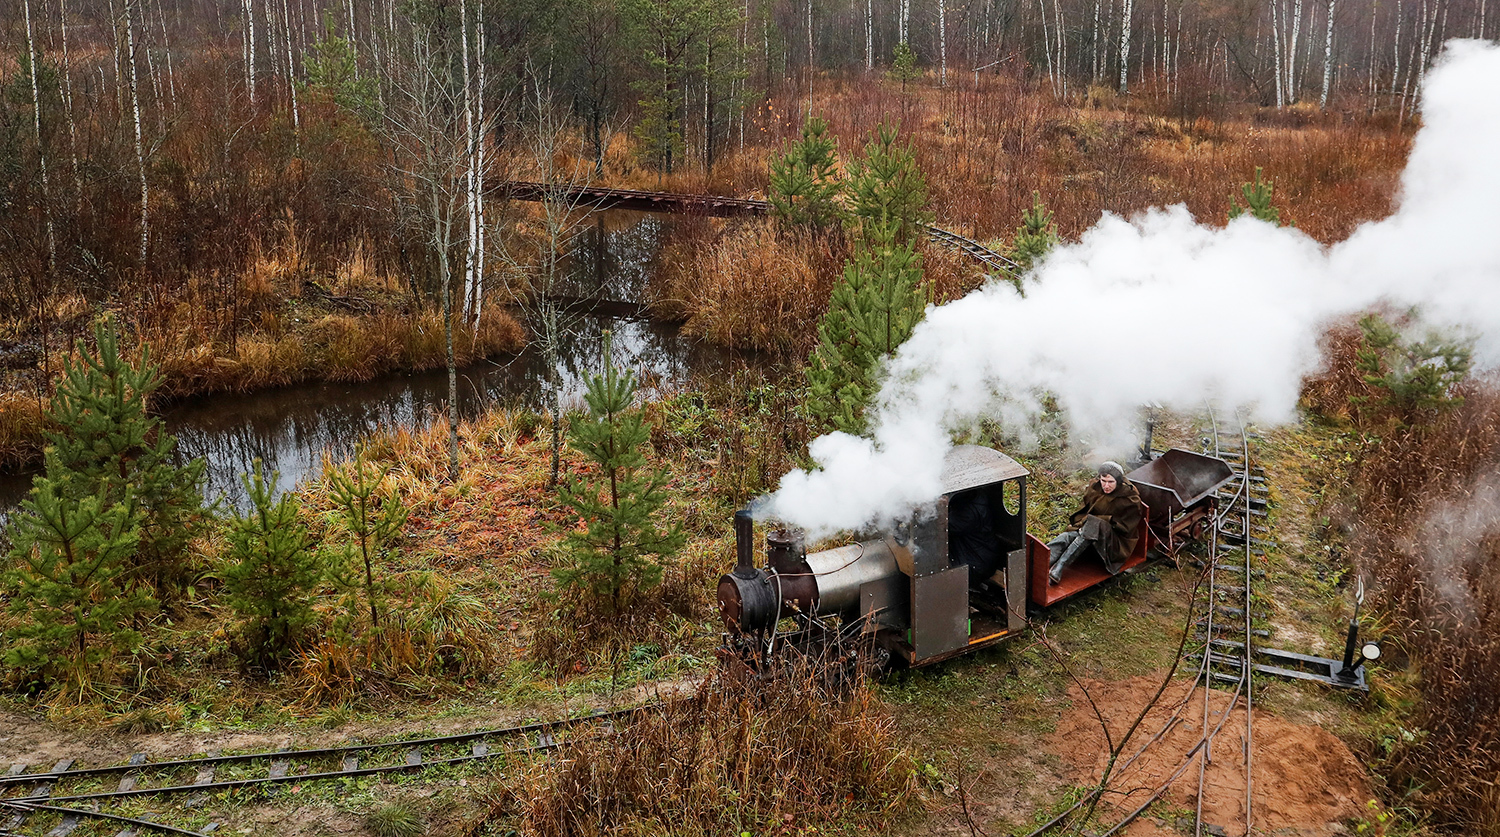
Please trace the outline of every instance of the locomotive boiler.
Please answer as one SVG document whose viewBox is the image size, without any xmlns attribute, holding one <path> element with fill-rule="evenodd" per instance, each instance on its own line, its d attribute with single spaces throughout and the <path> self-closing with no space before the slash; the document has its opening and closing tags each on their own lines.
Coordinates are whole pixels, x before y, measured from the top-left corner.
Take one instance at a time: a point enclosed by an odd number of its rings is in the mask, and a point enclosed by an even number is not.
<svg viewBox="0 0 1500 837">
<path fill-rule="evenodd" d="M 735 515 L 737 565 L 720 579 L 717 592 L 721 616 L 731 641 L 745 647 L 771 648 L 833 631 L 872 642 L 879 655 L 908 666 L 922 666 L 998 642 L 1025 628 L 1028 609 L 1046 607 L 1102 583 L 1111 575 L 1098 560 L 1083 560 L 1068 568 L 1059 584 L 1048 584 L 1049 550 L 1043 541 L 1027 533 L 1027 469 L 1002 452 L 986 447 L 964 444 L 948 451 L 941 475 L 941 492 L 930 509 L 908 523 L 860 542 L 808 553 L 798 532 L 781 528 L 766 536 L 766 566 L 756 567 L 752 515 L 745 509 Z M 1135 552 L 1125 564 L 1127 570 L 1144 564 L 1154 543 L 1173 550 L 1180 534 L 1191 534 L 1215 506 L 1215 492 L 1233 473 L 1222 460 L 1178 450 L 1129 474 L 1148 506 Z M 777 632 L 785 619 L 796 619 L 796 629 Z"/>
</svg>

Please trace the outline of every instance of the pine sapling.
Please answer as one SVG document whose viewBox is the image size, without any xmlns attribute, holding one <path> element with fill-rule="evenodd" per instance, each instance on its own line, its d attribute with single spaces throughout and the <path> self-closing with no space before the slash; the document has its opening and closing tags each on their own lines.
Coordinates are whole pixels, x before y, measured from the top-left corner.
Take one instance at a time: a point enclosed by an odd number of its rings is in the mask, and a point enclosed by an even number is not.
<svg viewBox="0 0 1500 837">
<path fill-rule="evenodd" d="M 410 512 L 394 496 L 378 497 L 379 489 L 390 469 L 382 469 L 370 462 L 360 452 L 347 467 L 330 471 L 330 496 L 336 507 L 337 524 L 353 538 L 344 544 L 345 566 L 336 576 L 348 586 L 361 588 L 366 599 L 372 627 L 379 627 L 381 621 L 379 604 L 383 586 L 376 576 L 375 565 L 384 553 L 387 544 L 401 532 Z M 347 568 L 352 564 L 358 580 L 350 581 Z"/>
<path fill-rule="evenodd" d="M 243 514 L 236 511 L 229 525 L 227 558 L 220 573 L 229 606 L 250 622 L 249 645 L 253 661 L 272 668 L 292 647 L 300 634 L 313 622 L 312 595 L 323 576 L 322 562 L 314 547 L 316 543 L 300 515 L 298 500 L 291 492 L 275 497 L 279 475 L 273 472 L 269 481 L 263 478 L 260 461 L 256 459 L 254 472 L 241 476 L 252 507 Z"/>
<path fill-rule="evenodd" d="M 1248 212 L 1257 219 L 1279 226 L 1281 225 L 1279 209 L 1272 205 L 1273 181 L 1263 180 L 1261 167 L 1257 166 L 1255 170 L 1255 180 L 1241 185 L 1241 195 L 1245 202 L 1242 207 L 1232 194 L 1228 216 L 1230 222 Z"/>
<path fill-rule="evenodd" d="M 129 627 L 136 617 L 152 610 L 155 603 L 142 590 L 127 586 L 128 560 L 138 546 L 139 532 L 129 508 L 129 495 L 113 503 L 99 496 L 73 497 L 56 477 L 45 475 L 37 477 L 32 490 L 10 522 L 9 568 L 2 576 L 9 597 L 9 612 L 19 618 L 10 635 L 16 642 L 5 652 L 6 665 L 38 673 L 82 702 L 101 664 L 119 653 L 130 653 L 139 645 L 140 635 Z M 54 452 L 48 451 L 49 472 L 57 470 Z"/>
<path fill-rule="evenodd" d="M 1017 229 L 1012 243 L 1011 254 L 1024 273 L 1029 271 L 1059 243 L 1060 239 L 1056 231 L 1052 213 L 1042 202 L 1038 191 L 1033 191 L 1033 204 L 1031 208 L 1023 212 L 1021 226 Z"/>
<path fill-rule="evenodd" d="M 831 296 L 829 308 L 819 325 L 819 342 L 808 362 L 809 412 L 827 426 L 857 435 L 865 431 L 865 406 L 877 387 L 880 366 L 907 339 L 924 312 L 928 300 L 922 286 L 922 261 L 910 242 L 901 240 L 895 221 L 869 222 Z"/>
<path fill-rule="evenodd" d="M 838 201 L 844 187 L 838 171 L 837 141 L 828 131 L 827 123 L 819 117 L 809 115 L 803 128 L 800 140 L 791 142 L 783 154 L 772 159 L 770 166 L 770 198 L 772 215 L 785 225 L 811 227 L 816 230 L 827 230 L 841 219 L 842 211 Z"/>
<path fill-rule="evenodd" d="M 582 527 L 570 531 L 564 540 L 568 564 L 553 571 L 560 587 L 611 608 L 614 615 L 624 614 L 635 594 L 658 585 L 662 575 L 661 561 L 678 551 L 686 539 L 677 524 L 663 526 L 656 520 L 665 502 L 666 473 L 647 464 L 644 451 L 651 433 L 634 401 L 637 386 L 632 372 L 621 373 L 611 360 L 610 340 L 606 333 L 603 374 L 589 376 L 585 397 L 590 412 L 570 424 L 569 445 L 595 465 L 588 477 L 574 475 L 561 490 L 561 500 L 578 515 Z"/>
<path fill-rule="evenodd" d="M 919 241 L 922 226 L 933 219 L 926 207 L 928 199 L 924 176 L 917 164 L 911 143 L 898 144 L 898 126 L 883 121 L 877 128 L 864 150 L 864 159 L 851 161 L 849 187 L 852 214 L 862 227 L 891 227 L 896 241 L 913 246 Z M 866 236 L 884 234 L 869 232 Z"/>
</svg>

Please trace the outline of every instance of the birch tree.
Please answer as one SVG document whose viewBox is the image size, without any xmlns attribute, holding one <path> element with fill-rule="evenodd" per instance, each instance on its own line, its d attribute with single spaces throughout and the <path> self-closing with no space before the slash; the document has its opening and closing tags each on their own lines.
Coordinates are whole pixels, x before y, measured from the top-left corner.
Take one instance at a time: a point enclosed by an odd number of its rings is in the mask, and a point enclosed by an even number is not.
<svg viewBox="0 0 1500 837">
<path fill-rule="evenodd" d="M 140 185 L 140 232 L 138 256 L 139 269 L 144 272 L 148 269 L 149 229 L 149 191 L 142 128 L 141 106 L 138 88 L 136 46 L 133 18 L 137 0 L 126 0 L 124 7 L 124 20 L 126 35 L 129 91 L 134 131 L 134 144 Z"/>
<path fill-rule="evenodd" d="M 1327 9 L 1327 23 L 1324 50 L 1322 88 L 1320 98 L 1320 108 L 1326 108 L 1331 86 L 1333 62 L 1333 38 L 1336 0 L 1328 0 Z"/>
<path fill-rule="evenodd" d="M 47 274 L 49 281 L 56 275 L 57 262 L 55 229 L 51 204 L 47 154 L 43 139 L 41 123 L 41 102 L 38 79 L 38 67 L 40 56 L 35 46 L 30 0 L 23 0 L 27 56 L 32 104 L 34 135 L 36 142 L 42 188 L 41 197 L 48 257 Z"/>
</svg>

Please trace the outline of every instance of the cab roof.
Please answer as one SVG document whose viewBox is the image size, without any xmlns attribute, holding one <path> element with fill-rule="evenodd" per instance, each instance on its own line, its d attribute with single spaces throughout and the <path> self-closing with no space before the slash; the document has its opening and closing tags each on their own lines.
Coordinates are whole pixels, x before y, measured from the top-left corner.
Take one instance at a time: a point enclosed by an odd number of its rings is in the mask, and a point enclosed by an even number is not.
<svg viewBox="0 0 1500 837">
<path fill-rule="evenodd" d="M 976 445 L 959 445 L 951 449 L 946 456 L 941 474 L 944 495 L 1029 475 L 1029 471 L 1010 457 L 994 449 Z"/>
</svg>

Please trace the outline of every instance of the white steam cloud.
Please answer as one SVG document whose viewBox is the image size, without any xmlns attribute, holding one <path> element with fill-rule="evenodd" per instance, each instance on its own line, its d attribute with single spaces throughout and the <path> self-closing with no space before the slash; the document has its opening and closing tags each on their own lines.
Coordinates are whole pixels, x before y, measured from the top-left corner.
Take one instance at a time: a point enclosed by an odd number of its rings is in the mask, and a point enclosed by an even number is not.
<svg viewBox="0 0 1500 837">
<path fill-rule="evenodd" d="M 1246 216 L 1222 228 L 1199 225 L 1183 205 L 1151 210 L 1130 220 L 1108 214 L 1076 244 L 1059 248 L 1041 264 L 1024 300 L 1007 284 L 992 284 L 948 305 L 932 308 L 893 360 L 871 415 L 872 439 L 832 432 L 809 446 L 818 470 L 790 472 L 759 511 L 805 529 L 814 537 L 899 520 L 936 497 L 951 432 L 985 416 L 1022 435 L 1040 412 L 1040 394 L 1053 394 L 1073 427 L 1103 450 L 1121 448 L 1135 410 L 1148 401 L 1191 410 L 1206 401 L 1248 407 L 1261 423 L 1292 417 L 1302 378 L 1316 366 L 1319 328 L 1333 317 L 1383 301 L 1421 308 L 1425 317 L 1464 329 L 1477 338 L 1477 357 L 1482 366 L 1500 360 L 1500 66 L 1500 46 L 1486 41 L 1450 41 L 1426 79 L 1421 127 L 1403 175 L 1396 214 L 1362 226 L 1345 241 L 1327 248 L 1295 229 L 1274 227 Z"/>
</svg>

